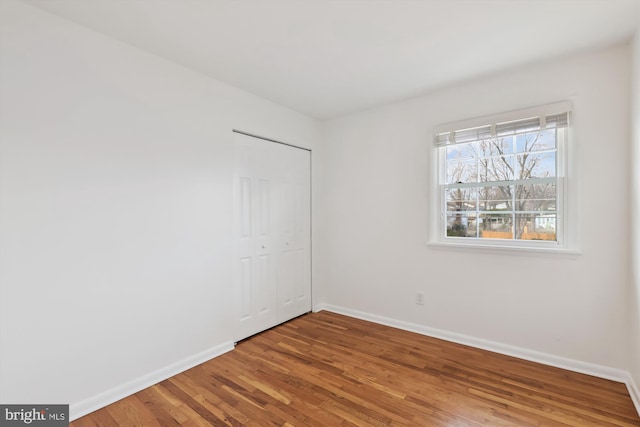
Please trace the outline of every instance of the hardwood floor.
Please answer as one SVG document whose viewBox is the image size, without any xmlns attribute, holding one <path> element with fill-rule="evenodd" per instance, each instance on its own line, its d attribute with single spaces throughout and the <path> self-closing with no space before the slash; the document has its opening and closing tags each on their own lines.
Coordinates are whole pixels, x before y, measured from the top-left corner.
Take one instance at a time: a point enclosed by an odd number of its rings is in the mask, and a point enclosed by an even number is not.
<svg viewBox="0 0 640 427">
<path fill-rule="evenodd" d="M 171 378 L 73 422 L 71 427 L 122 426 L 320 426 L 640 426 L 640 421 L 624 384 L 571 372 L 436 339 L 327 312 L 320 312 L 303 316 L 239 343 L 235 350 Z"/>
</svg>

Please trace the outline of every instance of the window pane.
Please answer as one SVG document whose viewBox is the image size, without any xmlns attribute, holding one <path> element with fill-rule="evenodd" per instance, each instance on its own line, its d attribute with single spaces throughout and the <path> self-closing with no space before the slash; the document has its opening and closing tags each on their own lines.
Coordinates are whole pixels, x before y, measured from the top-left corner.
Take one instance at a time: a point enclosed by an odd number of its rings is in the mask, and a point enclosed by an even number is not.
<svg viewBox="0 0 640 427">
<path fill-rule="evenodd" d="M 496 213 L 481 213 L 478 220 L 479 237 L 491 239 L 513 239 L 513 217 L 510 213 L 506 214 Z"/>
<path fill-rule="evenodd" d="M 458 183 L 477 182 L 477 162 L 475 159 L 453 160 L 447 162 L 447 183 L 451 184 Z"/>
<path fill-rule="evenodd" d="M 556 152 L 538 152 L 536 153 L 528 153 L 517 155 L 516 162 L 516 171 L 518 179 L 523 180 L 533 178 L 537 178 L 556 177 Z"/>
<path fill-rule="evenodd" d="M 536 132 L 533 132 L 517 135 L 516 140 L 516 148 L 517 152 L 524 152 L 544 150 L 556 150 L 556 129 L 549 129 Z"/>
<path fill-rule="evenodd" d="M 556 212 L 556 183 L 549 183 L 547 184 L 517 185 L 516 188 L 516 202 L 515 211 L 531 211 Z"/>
<path fill-rule="evenodd" d="M 446 189 L 445 192 L 447 211 L 451 212 L 460 211 L 468 211 L 470 210 L 475 211 L 477 208 L 477 190 L 472 188 L 460 188 L 456 189 Z"/>
<path fill-rule="evenodd" d="M 447 213 L 447 237 L 477 237 L 477 224 L 476 213 L 459 212 L 455 213 Z"/>
<path fill-rule="evenodd" d="M 506 155 L 503 156 L 480 158 L 478 166 L 479 176 L 480 182 L 503 181 L 514 180 L 514 155 Z"/>
<path fill-rule="evenodd" d="M 515 214 L 516 222 L 516 233 L 518 239 L 527 240 L 545 240 L 556 241 L 556 222 L 557 216 L 553 213 L 543 213 L 539 214 Z"/>
<path fill-rule="evenodd" d="M 451 145 L 446 147 L 446 155 L 447 160 L 464 159 L 474 158 L 478 156 L 477 155 L 476 142 L 460 144 Z"/>
<path fill-rule="evenodd" d="M 496 186 L 492 187 L 478 188 L 479 204 L 479 211 L 512 211 L 513 190 L 513 186 Z"/>
<path fill-rule="evenodd" d="M 494 138 L 479 141 L 475 142 L 478 148 L 477 147 L 478 156 L 483 157 L 501 156 L 507 154 L 513 154 L 513 136 L 508 137 Z"/>
</svg>

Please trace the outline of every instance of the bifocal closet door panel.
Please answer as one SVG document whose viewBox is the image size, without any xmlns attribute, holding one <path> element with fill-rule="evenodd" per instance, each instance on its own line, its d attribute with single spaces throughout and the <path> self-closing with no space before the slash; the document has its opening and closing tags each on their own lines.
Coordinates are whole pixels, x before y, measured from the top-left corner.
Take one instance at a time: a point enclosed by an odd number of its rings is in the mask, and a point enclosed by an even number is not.
<svg viewBox="0 0 640 427">
<path fill-rule="evenodd" d="M 234 182 L 234 202 L 235 270 L 234 285 L 238 319 L 236 338 L 241 339 L 273 326 L 277 323 L 276 305 L 276 263 L 275 256 L 272 252 L 272 216 L 272 154 L 268 146 L 255 143 L 254 138 L 234 133 L 235 154 L 236 160 Z"/>
<path fill-rule="evenodd" d="M 310 152 L 282 145 L 276 148 L 279 152 L 275 159 L 280 163 L 277 169 L 278 176 L 277 195 L 277 237 L 276 241 L 277 259 L 277 316 L 280 323 L 305 313 L 311 310 L 311 301 L 310 204 Z"/>
</svg>

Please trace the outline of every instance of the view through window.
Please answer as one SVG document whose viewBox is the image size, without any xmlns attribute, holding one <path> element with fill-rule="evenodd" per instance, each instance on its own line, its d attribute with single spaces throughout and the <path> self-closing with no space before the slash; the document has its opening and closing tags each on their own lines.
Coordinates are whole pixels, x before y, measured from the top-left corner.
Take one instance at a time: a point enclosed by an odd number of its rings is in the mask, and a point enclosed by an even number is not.
<svg viewBox="0 0 640 427">
<path fill-rule="evenodd" d="M 561 231 L 561 163 L 563 142 L 565 138 L 568 114 L 560 113 L 440 133 L 435 136 L 440 152 L 440 176 L 442 196 L 443 235 L 447 238 L 483 239 L 503 239 L 523 241 L 544 241 L 557 242 Z"/>
</svg>

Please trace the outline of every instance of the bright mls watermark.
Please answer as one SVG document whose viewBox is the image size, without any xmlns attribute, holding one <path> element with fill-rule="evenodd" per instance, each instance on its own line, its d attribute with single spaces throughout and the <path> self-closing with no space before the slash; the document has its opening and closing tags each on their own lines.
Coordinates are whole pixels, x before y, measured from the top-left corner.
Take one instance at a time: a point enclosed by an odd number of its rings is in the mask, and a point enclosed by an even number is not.
<svg viewBox="0 0 640 427">
<path fill-rule="evenodd" d="M 52 427 L 69 427 L 69 405 L 0 405 L 0 427 L 21 426 Z"/>
</svg>

